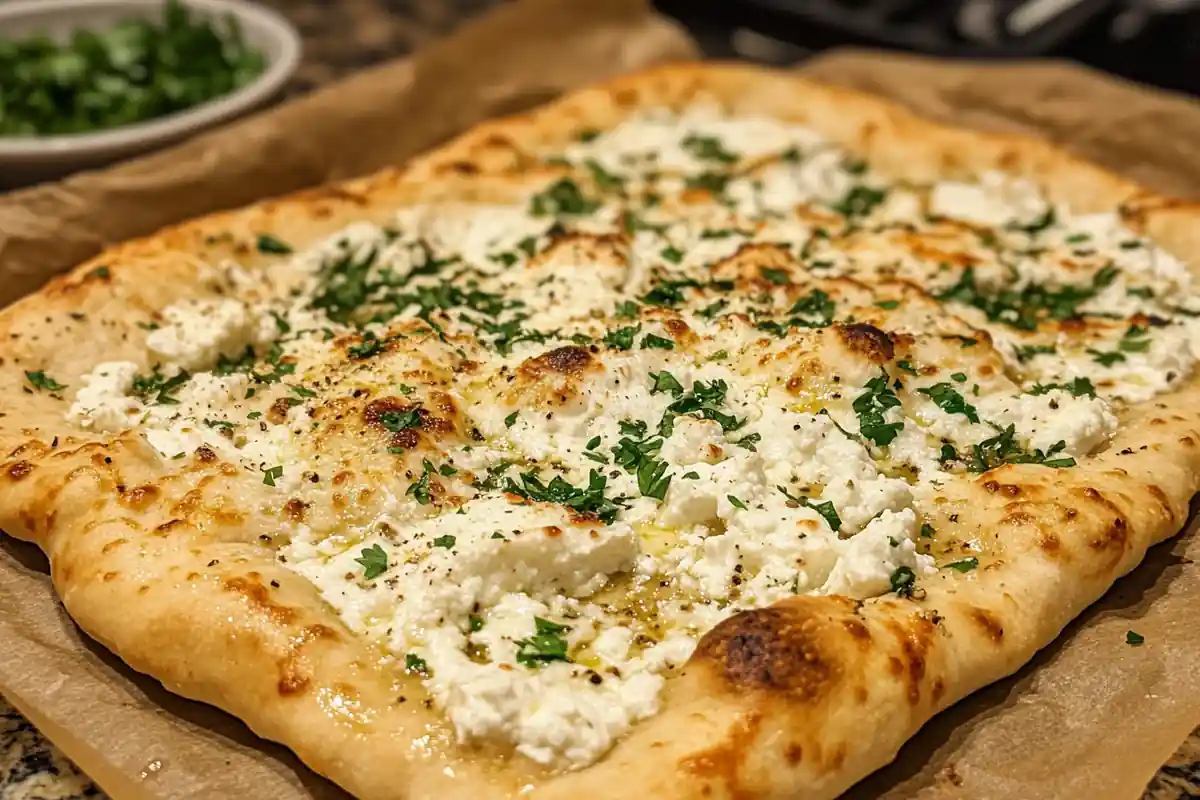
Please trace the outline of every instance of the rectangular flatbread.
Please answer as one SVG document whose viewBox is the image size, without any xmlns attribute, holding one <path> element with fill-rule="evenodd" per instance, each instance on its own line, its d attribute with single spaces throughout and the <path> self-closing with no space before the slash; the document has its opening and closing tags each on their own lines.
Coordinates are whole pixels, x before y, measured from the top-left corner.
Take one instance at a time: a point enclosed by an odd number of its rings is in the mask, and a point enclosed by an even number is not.
<svg viewBox="0 0 1200 800">
<path fill-rule="evenodd" d="M 63 606 L 87 633 L 172 691 L 223 708 L 360 798 L 491 797 L 833 798 L 883 764 L 936 712 L 1018 668 L 1160 541 L 1179 532 L 1198 484 L 1200 305 L 1192 264 L 1200 260 L 1200 213 L 1036 140 L 936 126 L 878 99 L 744 64 L 686 64 L 640 73 L 573 94 L 526 115 L 486 123 L 403 168 L 194 221 L 113 248 L 2 312 L 0 525 L 45 550 Z"/>
</svg>

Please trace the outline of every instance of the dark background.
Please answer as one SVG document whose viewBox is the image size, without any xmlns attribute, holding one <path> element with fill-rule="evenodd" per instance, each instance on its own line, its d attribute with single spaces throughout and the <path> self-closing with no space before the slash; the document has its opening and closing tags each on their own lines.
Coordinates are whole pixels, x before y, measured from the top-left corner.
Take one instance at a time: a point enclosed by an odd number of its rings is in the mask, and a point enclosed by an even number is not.
<svg viewBox="0 0 1200 800">
<path fill-rule="evenodd" d="M 1067 57 L 1138 81 L 1200 96 L 1200 0 L 657 0 L 656 6 L 687 24 L 711 56 L 739 57 L 786 64 L 829 47 L 850 44 L 969 58 Z"/>
</svg>

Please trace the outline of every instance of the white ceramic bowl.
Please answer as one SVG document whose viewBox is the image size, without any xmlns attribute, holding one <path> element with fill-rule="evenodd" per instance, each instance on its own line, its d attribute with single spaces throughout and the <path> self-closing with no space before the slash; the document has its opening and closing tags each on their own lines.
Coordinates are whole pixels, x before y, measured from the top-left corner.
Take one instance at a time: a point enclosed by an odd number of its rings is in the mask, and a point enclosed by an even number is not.
<svg viewBox="0 0 1200 800">
<path fill-rule="evenodd" d="M 184 0 L 186 6 L 198 16 L 215 17 L 233 16 L 239 21 L 246 43 L 264 54 L 265 70 L 257 79 L 236 91 L 200 105 L 164 117 L 98 132 L 40 137 L 0 137 L 0 188 L 9 188 L 45 180 L 153 150 L 240 115 L 267 102 L 281 90 L 298 65 L 301 46 L 297 31 L 277 13 L 258 5 L 237 0 Z M 74 30 L 104 28 L 126 18 L 161 18 L 164 0 L 0 0 L 0 38 L 23 38 L 42 32 L 64 41 Z"/>
</svg>

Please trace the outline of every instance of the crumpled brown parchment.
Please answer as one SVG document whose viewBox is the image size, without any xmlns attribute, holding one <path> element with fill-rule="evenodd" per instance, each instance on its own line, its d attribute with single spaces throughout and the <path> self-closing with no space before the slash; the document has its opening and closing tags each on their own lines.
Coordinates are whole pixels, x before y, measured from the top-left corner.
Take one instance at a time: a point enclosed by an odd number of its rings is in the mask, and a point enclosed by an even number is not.
<svg viewBox="0 0 1200 800">
<path fill-rule="evenodd" d="M 9 302 L 105 245 L 193 216 L 400 162 L 485 118 L 528 108 L 571 88 L 648 65 L 692 56 L 696 51 L 676 27 L 649 12 L 643 0 L 526 0 L 505 6 L 411 59 L 369 70 L 321 92 L 137 162 L 0 197 L 0 302 Z M 1200 539 L 1189 533 L 1161 546 L 1018 674 L 983 690 L 934 719 L 902 750 L 897 760 L 850 791 L 854 798 L 1133 798 L 1200 718 L 1200 581 Z M 153 680 L 136 674 L 77 630 L 54 598 L 43 557 L 34 547 L 0 537 L 0 690 L 106 790 L 117 798 L 223 798 L 253 796 L 292 799 L 346 797 L 281 747 L 263 742 L 238 721 L 212 708 L 171 695 Z M 812 77 L 893 97 L 932 117 L 985 129 L 1037 133 L 1168 193 L 1200 197 L 1200 105 L 1057 63 L 953 64 L 859 51 L 827 54 L 801 69 Z M 1130 628 L 1146 637 L 1140 648 L 1124 643 Z"/>
</svg>

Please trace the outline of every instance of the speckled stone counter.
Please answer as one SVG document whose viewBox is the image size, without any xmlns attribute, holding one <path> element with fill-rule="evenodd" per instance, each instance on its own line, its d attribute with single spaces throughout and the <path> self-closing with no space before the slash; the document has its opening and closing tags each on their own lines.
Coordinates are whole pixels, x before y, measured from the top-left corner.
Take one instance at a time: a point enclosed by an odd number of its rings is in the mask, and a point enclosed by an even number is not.
<svg viewBox="0 0 1200 800">
<path fill-rule="evenodd" d="M 288 91 L 294 96 L 368 65 L 406 53 L 452 30 L 462 20 L 499 2 L 495 0 L 259 0 L 279 10 L 299 27 L 305 43 L 304 60 Z M 0 800 L 70 800 L 105 797 L 102 792 L 0 696 Z M 1141 800 L 1190 800 L 1200 797 L 1200 730 L 1199 726 L 1150 782 Z"/>
</svg>

